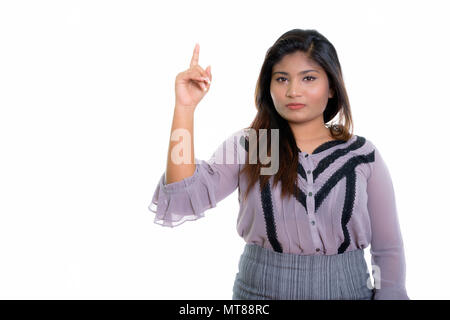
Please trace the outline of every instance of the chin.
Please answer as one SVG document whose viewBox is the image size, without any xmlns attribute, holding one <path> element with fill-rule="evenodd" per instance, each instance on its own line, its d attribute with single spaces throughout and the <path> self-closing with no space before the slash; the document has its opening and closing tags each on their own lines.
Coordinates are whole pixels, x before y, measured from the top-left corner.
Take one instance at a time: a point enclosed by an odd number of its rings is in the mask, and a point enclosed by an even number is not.
<svg viewBox="0 0 450 320">
<path fill-rule="evenodd" d="M 304 114 L 300 114 L 300 112 L 295 114 L 290 114 L 290 115 L 286 117 L 285 116 L 286 120 L 293 121 L 304 121 L 310 119 L 308 118 L 311 118 Z"/>
</svg>

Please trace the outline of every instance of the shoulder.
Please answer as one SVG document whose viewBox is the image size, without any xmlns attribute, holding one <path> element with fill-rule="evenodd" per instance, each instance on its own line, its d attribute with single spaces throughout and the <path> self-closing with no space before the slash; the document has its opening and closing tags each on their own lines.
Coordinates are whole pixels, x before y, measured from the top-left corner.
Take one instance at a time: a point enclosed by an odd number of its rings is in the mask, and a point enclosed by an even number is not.
<svg viewBox="0 0 450 320">
<path fill-rule="evenodd" d="M 244 150 L 248 152 L 249 137 L 251 132 L 254 129 L 248 128 L 242 128 L 242 129 L 235 131 L 232 135 L 233 140 L 235 141 L 237 146 L 241 148 L 240 149 Z"/>
<path fill-rule="evenodd" d="M 234 139 L 238 140 L 241 137 L 245 137 L 249 135 L 249 131 L 252 130 L 247 128 L 244 128 L 237 130 L 228 135 L 227 140 L 230 139 L 228 140 Z M 236 139 L 237 137 L 238 139 Z"/>
<path fill-rule="evenodd" d="M 379 148 L 378 143 L 373 140 L 366 137 L 358 136 L 360 141 L 363 142 L 358 152 L 360 156 L 360 161 L 368 164 L 370 168 L 371 175 L 374 170 L 378 170 L 375 168 L 386 168 L 384 160 Z"/>
<path fill-rule="evenodd" d="M 246 128 L 242 128 L 233 132 L 227 136 L 220 147 L 221 149 L 225 148 L 225 152 L 230 154 L 235 153 L 242 154 L 242 158 L 246 157 L 245 156 L 245 151 L 248 151 L 248 139 L 249 133 L 251 129 Z"/>
<path fill-rule="evenodd" d="M 375 150 L 376 149 L 375 145 L 372 140 L 366 137 L 361 135 L 353 134 L 351 138 L 348 140 L 350 149 L 360 154 L 366 154 L 371 152 Z"/>
<path fill-rule="evenodd" d="M 353 134 L 351 138 L 347 141 L 346 146 L 349 150 L 352 161 L 359 163 L 365 163 L 369 164 L 369 165 L 375 161 L 375 157 L 377 152 L 375 145 L 372 140 L 366 137 L 361 135 Z"/>
</svg>

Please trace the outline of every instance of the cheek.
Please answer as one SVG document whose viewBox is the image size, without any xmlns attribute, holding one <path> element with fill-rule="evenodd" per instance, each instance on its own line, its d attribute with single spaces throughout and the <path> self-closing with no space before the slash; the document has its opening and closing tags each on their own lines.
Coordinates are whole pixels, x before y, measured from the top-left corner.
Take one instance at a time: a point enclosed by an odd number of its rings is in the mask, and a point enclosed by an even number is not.
<svg viewBox="0 0 450 320">
<path fill-rule="evenodd" d="M 278 86 L 271 86 L 270 91 L 273 102 L 276 104 L 279 99 L 284 95 L 284 91 Z"/>
<path fill-rule="evenodd" d="M 323 90 L 322 86 L 311 86 L 310 90 L 308 90 L 308 93 L 313 97 L 318 97 L 322 95 L 323 94 Z"/>
<path fill-rule="evenodd" d="M 307 92 L 309 100 L 310 99 L 316 101 L 321 101 L 328 98 L 327 88 L 322 86 L 317 86 L 310 88 Z"/>
</svg>

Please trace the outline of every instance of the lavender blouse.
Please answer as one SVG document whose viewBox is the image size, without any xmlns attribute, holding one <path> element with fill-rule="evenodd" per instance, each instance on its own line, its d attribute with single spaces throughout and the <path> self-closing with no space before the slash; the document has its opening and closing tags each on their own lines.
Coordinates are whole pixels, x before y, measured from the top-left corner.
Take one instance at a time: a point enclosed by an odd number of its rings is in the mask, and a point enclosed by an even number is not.
<svg viewBox="0 0 450 320">
<path fill-rule="evenodd" d="M 270 185 L 262 189 L 256 184 L 250 191 L 246 202 L 243 197 L 248 184 L 244 175 L 238 175 L 245 162 L 245 154 L 248 150 L 249 130 L 244 128 L 234 133 L 221 144 L 208 161 L 195 158 L 196 168 L 193 175 L 177 182 L 166 184 L 163 172 L 155 191 L 149 209 L 156 214 L 154 222 L 164 226 L 175 227 L 186 221 L 204 217 L 204 211 L 211 208 L 238 188 L 240 208 L 237 218 L 237 233 L 248 243 L 254 243 L 277 252 L 306 255 L 334 255 L 357 249 L 363 249 L 370 245 L 371 260 L 375 280 L 375 300 L 409 300 L 405 286 L 406 269 L 403 242 L 397 214 L 393 184 L 387 167 L 375 145 L 363 136 L 354 135 L 348 140 L 334 140 L 323 143 L 310 154 L 299 150 L 297 197 L 281 198 L 281 181 L 273 188 L 273 175 L 270 180 Z"/>
</svg>

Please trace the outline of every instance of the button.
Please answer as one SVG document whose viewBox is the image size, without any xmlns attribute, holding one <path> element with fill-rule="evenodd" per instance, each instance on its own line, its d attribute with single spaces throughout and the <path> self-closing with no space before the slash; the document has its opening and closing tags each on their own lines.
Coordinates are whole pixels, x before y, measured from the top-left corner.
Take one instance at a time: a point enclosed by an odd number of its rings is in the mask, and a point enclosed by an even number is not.
<svg viewBox="0 0 450 320">
<path fill-rule="evenodd" d="M 312 192 L 308 192 L 310 193 L 307 195 L 312 196 Z"/>
<path fill-rule="evenodd" d="M 311 170 L 308 170 L 307 173 L 310 174 L 311 172 Z"/>
<path fill-rule="evenodd" d="M 310 224 L 315 225 L 315 221 L 314 220 L 310 222 L 312 223 Z"/>
<path fill-rule="evenodd" d="M 318 248 L 316 248 L 316 252 L 319 252 L 321 250 Z"/>
<path fill-rule="evenodd" d="M 308 157 L 308 154 L 305 154 L 305 158 Z"/>
</svg>

